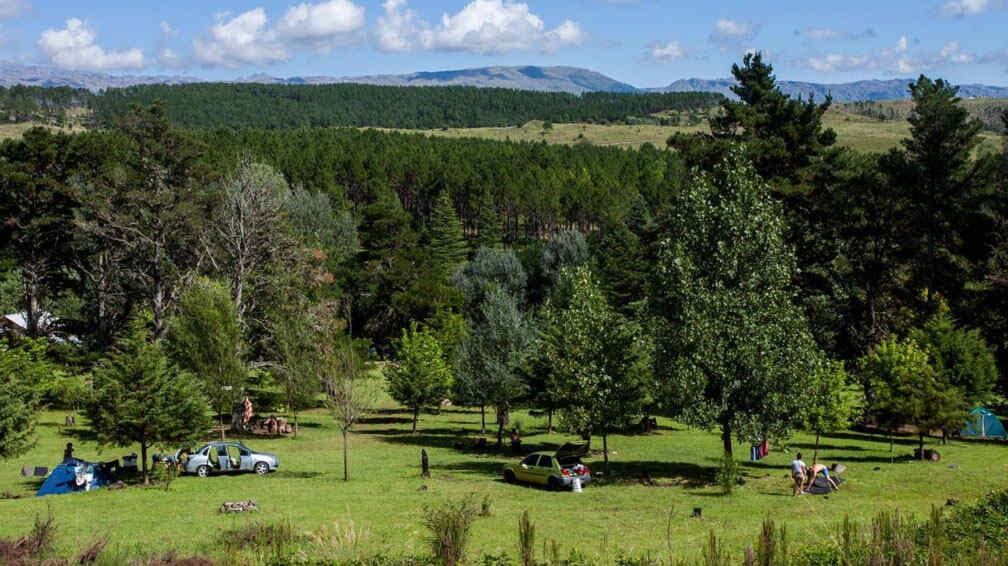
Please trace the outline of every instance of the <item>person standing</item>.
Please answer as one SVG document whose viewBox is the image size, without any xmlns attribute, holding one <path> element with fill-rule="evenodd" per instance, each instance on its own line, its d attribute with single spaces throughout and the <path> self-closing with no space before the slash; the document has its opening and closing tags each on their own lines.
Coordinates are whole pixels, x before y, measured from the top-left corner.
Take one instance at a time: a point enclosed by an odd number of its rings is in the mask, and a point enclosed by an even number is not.
<svg viewBox="0 0 1008 566">
<path fill-rule="evenodd" d="M 803 492 L 806 480 L 807 466 L 802 459 L 802 454 L 799 452 L 791 463 L 791 471 L 792 479 L 794 484 L 793 489 L 793 495 L 796 496 Z"/>
</svg>

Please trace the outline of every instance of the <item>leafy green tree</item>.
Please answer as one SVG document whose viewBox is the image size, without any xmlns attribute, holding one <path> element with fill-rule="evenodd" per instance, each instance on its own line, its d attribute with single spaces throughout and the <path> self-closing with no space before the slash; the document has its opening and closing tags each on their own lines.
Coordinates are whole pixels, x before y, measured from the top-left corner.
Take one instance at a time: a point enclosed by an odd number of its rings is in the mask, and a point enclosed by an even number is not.
<svg viewBox="0 0 1008 566">
<path fill-rule="evenodd" d="M 605 225 L 593 237 L 591 244 L 592 258 L 609 301 L 626 316 L 632 314 L 633 306 L 646 298 L 646 288 L 649 270 L 645 247 L 638 236 L 623 222 L 613 221 Z"/>
<path fill-rule="evenodd" d="M 35 384 L 43 382 L 52 369 L 51 364 L 39 356 L 43 342 L 33 341 L 23 347 L 9 345 L 6 341 L 0 344 L 0 459 L 15 457 L 25 453 L 34 443 L 34 436 L 38 397 Z"/>
<path fill-rule="evenodd" d="M 807 393 L 806 406 L 803 410 L 803 428 L 816 434 L 815 446 L 813 454 L 813 463 L 817 462 L 819 446 L 822 434 L 847 428 L 853 421 L 859 408 L 859 397 L 855 389 L 850 386 L 845 369 L 841 362 L 832 361 L 817 369 L 809 383 L 804 389 Z"/>
<path fill-rule="evenodd" d="M 447 191 L 442 191 L 435 202 L 428 231 L 428 239 L 427 248 L 436 269 L 442 270 L 446 276 L 451 274 L 466 261 L 468 254 L 468 247 L 455 208 Z"/>
<path fill-rule="evenodd" d="M 288 308 L 275 311 L 271 318 L 269 355 L 274 372 L 279 379 L 284 393 L 284 405 L 291 414 L 294 424 L 294 437 L 298 432 L 298 413 L 313 406 L 322 387 L 318 373 L 321 367 L 317 349 L 321 343 L 321 338 L 311 311 L 305 300 L 292 300 Z"/>
<path fill-rule="evenodd" d="M 541 344 L 550 367 L 548 388 L 552 390 L 569 426 L 582 435 L 602 435 L 605 474 L 609 475 L 608 434 L 623 429 L 640 415 L 645 399 L 649 359 L 640 328 L 626 320 L 609 306 L 599 284 L 586 266 L 564 269 L 561 274 L 559 286 L 566 288 L 557 302 L 548 304 L 544 312 Z"/>
<path fill-rule="evenodd" d="M 914 280 L 918 289 L 926 293 L 928 310 L 934 313 L 938 294 L 958 304 L 975 253 L 983 244 L 970 239 L 972 224 L 980 220 L 976 214 L 989 188 L 990 178 L 984 161 L 973 160 L 970 155 L 980 142 L 981 123 L 969 115 L 957 96 L 958 88 L 941 79 L 932 80 L 922 75 L 909 87 L 914 109 L 909 117 L 911 136 L 903 141 L 903 152 L 893 150 L 893 156 L 889 165 L 890 173 L 898 182 L 908 203 L 909 220 L 904 245 L 911 254 Z"/>
<path fill-rule="evenodd" d="M 473 258 L 455 274 L 454 283 L 462 294 L 464 307 L 470 319 L 474 318 L 480 306 L 492 288 L 499 288 L 509 295 L 515 297 L 520 301 L 524 298 L 527 275 L 520 261 L 513 251 L 501 249 L 483 247 L 478 249 Z"/>
<path fill-rule="evenodd" d="M 479 202 L 476 223 L 477 233 L 473 241 L 473 248 L 478 249 L 483 247 L 490 248 L 497 248 L 502 245 L 503 237 L 503 225 L 502 220 L 490 191 L 484 191 Z"/>
<path fill-rule="evenodd" d="M 947 430 L 961 428 L 966 419 L 966 404 L 959 389 L 943 381 L 928 361 L 928 353 L 911 340 L 899 341 L 890 338 L 877 346 L 861 361 L 861 370 L 865 379 L 869 381 L 872 395 L 870 408 L 881 426 L 892 432 L 906 423 L 917 427 L 919 442 L 919 458 L 924 459 L 924 439 L 933 430 Z"/>
<path fill-rule="evenodd" d="M 724 99 L 721 103 L 721 112 L 710 119 L 714 137 L 744 141 L 747 147 L 747 152 L 757 171 L 767 180 L 777 180 L 792 184 L 800 182 L 801 174 L 822 157 L 825 151 L 835 143 L 836 135 L 833 130 L 823 128 L 822 117 L 831 105 L 830 98 L 819 104 L 812 100 L 792 99 L 780 91 L 771 65 L 764 62 L 762 53 L 757 52 L 745 55 L 741 66 L 734 64 L 731 70 L 737 84 L 731 87 L 732 92 L 738 96 L 738 100 Z"/>
<path fill-rule="evenodd" d="M 170 321 L 165 350 L 169 353 L 174 363 L 193 375 L 202 382 L 205 397 L 210 400 L 214 410 L 218 415 L 221 438 L 225 435 L 223 420 L 225 414 L 231 414 L 235 406 L 242 398 L 248 379 L 248 372 L 242 357 L 244 341 L 234 303 L 226 285 L 210 279 L 200 278 L 191 284 L 183 293 L 178 303 L 177 311 Z M 232 423 L 232 428 L 237 429 L 237 423 Z"/>
<path fill-rule="evenodd" d="M 51 308 L 50 302 L 71 286 L 69 266 L 74 258 L 73 214 L 78 201 L 69 183 L 77 168 L 78 152 L 73 150 L 74 138 L 41 128 L 33 128 L 24 133 L 22 138 L 3 146 L 0 164 L 0 214 L 5 220 L 0 232 L 9 243 L 7 249 L 15 261 L 21 284 L 21 300 L 18 309 L 25 312 L 28 337 L 37 337 L 42 334 L 42 313 Z"/>
<path fill-rule="evenodd" d="M 492 285 L 470 320 L 470 334 L 462 344 L 457 378 L 462 382 L 461 388 L 467 401 L 481 408 L 481 430 L 486 433 L 485 408 L 489 405 L 497 408 L 497 444 L 502 446 L 504 427 L 508 424 L 511 405 L 528 392 L 528 385 L 523 378 L 522 369 L 526 364 L 535 336 L 534 325 L 520 309 L 518 299 L 500 287 Z"/>
<path fill-rule="evenodd" d="M 104 241 L 103 248 L 117 248 L 123 253 L 117 269 L 127 275 L 133 288 L 144 297 L 153 314 L 153 333 L 156 338 L 162 338 L 167 328 L 166 322 L 184 278 L 198 264 L 207 206 L 207 195 L 201 189 L 197 150 L 191 139 L 170 125 L 161 104 L 148 107 L 136 107 L 119 119 L 118 131 L 127 141 L 127 149 L 114 173 L 99 177 L 93 189 L 88 191 L 86 213 L 80 224 L 87 232 Z"/>
<path fill-rule="evenodd" d="M 846 359 L 856 359 L 866 354 L 870 348 L 892 333 L 901 333 L 908 323 L 904 314 L 909 299 L 904 292 L 909 271 L 901 241 L 906 229 L 906 204 L 897 185 L 884 171 L 886 167 L 881 162 L 891 158 L 847 154 L 838 164 L 838 177 L 831 187 L 820 192 L 815 202 L 820 214 L 826 221 L 819 225 L 818 239 L 835 239 L 835 254 L 827 261 L 836 266 L 838 285 L 844 288 L 837 294 L 842 304 L 836 306 L 843 314 L 836 352 Z"/>
<path fill-rule="evenodd" d="M 158 340 L 152 341 L 147 316 L 135 317 L 110 353 L 95 366 L 93 371 L 94 393 L 85 410 L 100 443 L 121 446 L 138 443 L 140 447 L 144 485 L 150 484 L 147 450 L 152 446 L 178 444 L 194 441 L 204 434 L 210 425 L 202 384 L 191 374 L 171 362 Z"/>
<path fill-rule="evenodd" d="M 423 407 L 435 405 L 447 396 L 451 389 L 452 379 L 451 372 L 446 363 L 441 345 L 430 331 L 420 328 L 413 322 L 408 330 L 404 329 L 398 345 L 395 363 L 385 371 L 392 399 L 413 410 L 412 431 L 416 432 L 420 412 Z"/>
<path fill-rule="evenodd" d="M 948 312 L 940 312 L 920 328 L 916 329 L 910 333 L 910 339 L 928 353 L 930 362 L 940 382 L 947 384 L 958 389 L 967 404 L 974 406 L 989 402 L 992 398 L 998 375 L 995 359 L 986 341 L 978 330 L 957 328 Z"/>
<path fill-rule="evenodd" d="M 562 270 L 584 264 L 590 259 L 590 255 L 587 241 L 581 233 L 575 230 L 558 232 L 550 236 L 543 249 L 541 260 L 541 271 L 551 285 L 556 283 Z"/>
<path fill-rule="evenodd" d="M 379 379 L 367 374 L 360 343 L 356 342 L 349 334 L 344 332 L 340 321 L 332 310 L 323 308 L 319 312 L 317 317 L 315 350 L 316 354 L 316 374 L 325 391 L 327 404 L 341 433 L 343 447 L 344 481 L 350 481 L 349 455 L 349 435 L 354 428 L 377 404 L 381 390 Z"/>
<path fill-rule="evenodd" d="M 736 148 L 711 174 L 699 173 L 674 198 L 665 226 L 665 235 L 660 241 L 651 303 L 659 329 L 656 345 L 655 375 L 667 388 L 667 405 L 688 423 L 704 427 L 719 426 L 726 459 L 732 456 L 732 435 L 746 437 L 782 435 L 797 425 L 805 394 L 801 387 L 821 356 L 808 331 L 806 320 L 794 301 L 791 284 L 795 269 L 794 255 L 784 242 L 784 218 L 762 180 Z"/>
</svg>

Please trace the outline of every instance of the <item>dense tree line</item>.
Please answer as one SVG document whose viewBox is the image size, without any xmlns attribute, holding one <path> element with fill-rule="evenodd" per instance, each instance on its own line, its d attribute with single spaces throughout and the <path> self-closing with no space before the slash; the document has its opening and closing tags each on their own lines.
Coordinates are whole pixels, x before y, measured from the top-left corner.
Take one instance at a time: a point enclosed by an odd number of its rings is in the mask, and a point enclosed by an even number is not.
<svg viewBox="0 0 1008 566">
<path fill-rule="evenodd" d="M 909 87 L 914 102 L 910 134 L 901 147 L 877 157 L 839 149 L 821 120 L 831 101 L 792 100 L 778 90 L 770 67 L 754 54 L 733 69 L 739 101 L 723 100 L 710 134 L 674 137 L 669 151 L 646 146 L 639 150 L 449 139 L 348 129 L 183 130 L 172 126 L 162 105 L 134 107 L 110 129 L 68 136 L 37 129 L 0 146 L 4 256 L 33 336 L 42 335 L 46 310 L 76 323 L 85 348 L 38 353 L 37 340 L 0 351 L 9 393 L 0 402 L 34 407 L 53 386 L 25 385 L 16 368 L 55 359 L 74 371 L 97 367 L 104 383 L 148 383 L 160 400 L 176 398 L 167 381 L 195 388 L 184 376 L 198 371 L 201 393 L 223 420 L 239 391 L 295 413 L 324 392 L 345 434 L 366 409 L 366 391 L 356 389 L 365 356 L 388 360 L 389 391 L 415 415 L 449 397 L 462 404 L 493 414 L 497 442 L 502 445 L 512 409 L 524 406 L 544 411 L 568 432 L 602 440 L 649 414 L 662 413 L 722 433 L 726 490 L 733 484 L 733 442 L 783 437 L 800 427 L 821 434 L 846 425 L 856 404 L 862 421 L 890 431 L 903 424 L 953 432 L 971 405 L 993 400 L 998 382 L 1003 393 L 1008 349 L 1006 246 L 1008 154 L 972 156 L 980 126 L 963 110 L 953 86 L 922 76 Z M 107 424 L 104 440 L 147 443 Z M 10 435 L 10 453 L 25 443 L 24 435 Z M 124 352 L 142 352 L 134 364 Z"/>
<path fill-rule="evenodd" d="M 68 112 L 77 109 L 81 110 L 90 108 L 95 95 L 88 90 L 65 87 L 39 87 L 17 85 L 9 87 L 0 87 L 0 110 L 7 122 L 23 122 L 36 121 L 61 124 L 67 120 Z"/>
<path fill-rule="evenodd" d="M 149 85 L 107 90 L 92 101 L 97 124 L 111 125 L 133 105 L 162 101 L 172 122 L 186 128 L 238 128 L 371 127 L 426 129 L 449 127 L 512 126 L 534 120 L 557 122 L 622 122 L 631 117 L 643 117 L 662 111 L 702 110 L 717 105 L 723 96 L 712 93 L 587 93 L 579 95 L 564 93 L 469 87 L 400 87 L 357 84 L 303 85 L 273 85 L 242 83 L 200 83 L 183 85 Z"/>
</svg>

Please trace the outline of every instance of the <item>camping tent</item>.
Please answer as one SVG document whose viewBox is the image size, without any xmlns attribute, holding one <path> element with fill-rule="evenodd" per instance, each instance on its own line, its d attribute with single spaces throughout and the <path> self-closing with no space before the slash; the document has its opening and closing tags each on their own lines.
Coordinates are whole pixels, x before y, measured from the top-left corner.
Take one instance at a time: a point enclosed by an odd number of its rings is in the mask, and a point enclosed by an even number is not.
<svg viewBox="0 0 1008 566">
<path fill-rule="evenodd" d="M 980 438 L 1008 438 L 1008 434 L 1000 420 L 989 410 L 983 407 L 979 407 L 972 410 L 966 425 L 960 432 L 961 436 L 965 437 Z"/>
<path fill-rule="evenodd" d="M 72 458 L 64 461 L 54 468 L 52 472 L 38 490 L 37 496 L 69 493 L 81 491 L 89 491 L 111 482 L 110 474 L 100 465 Z"/>
</svg>

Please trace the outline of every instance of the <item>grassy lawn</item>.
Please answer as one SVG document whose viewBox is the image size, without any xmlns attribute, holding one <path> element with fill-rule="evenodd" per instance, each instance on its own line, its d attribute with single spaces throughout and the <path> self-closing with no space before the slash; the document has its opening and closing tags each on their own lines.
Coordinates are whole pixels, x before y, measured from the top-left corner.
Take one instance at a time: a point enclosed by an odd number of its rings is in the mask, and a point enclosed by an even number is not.
<svg viewBox="0 0 1008 566">
<path fill-rule="evenodd" d="M 420 133 L 451 138 L 472 137 L 506 141 L 521 141 L 569 144 L 586 143 L 602 146 L 636 147 L 649 143 L 663 149 L 669 137 L 675 132 L 689 133 L 709 131 L 706 124 L 690 126 L 623 125 L 577 124 L 554 124 L 552 129 L 543 129 L 543 122 L 533 121 L 519 127 L 497 127 L 420 130 Z M 901 140 L 909 136 L 909 123 L 904 121 L 882 121 L 840 110 L 829 110 L 824 119 L 824 125 L 837 131 L 838 145 L 866 152 L 881 153 L 899 145 Z M 1003 142 L 998 135 L 985 130 L 981 135 L 981 146 L 978 151 L 999 151 Z"/>
<path fill-rule="evenodd" d="M 887 441 L 853 432 L 824 437 L 819 460 L 847 464 L 846 484 L 834 495 L 791 497 L 786 467 L 792 456 L 776 448 L 764 462 L 743 465 L 747 482 L 731 497 L 722 497 L 711 483 L 719 452 L 719 436 L 662 420 L 658 434 L 611 437 L 613 479 L 587 487 L 583 493 L 551 493 L 537 488 L 508 485 L 498 480 L 498 470 L 511 456 L 476 453 L 465 448 L 474 444 L 480 418 L 478 412 L 452 408 L 437 415 L 423 415 L 418 435 L 409 434 L 409 415 L 389 406 L 368 420 L 352 438 L 352 482 L 343 483 L 339 436 L 332 420 L 322 411 L 306 415 L 298 439 L 247 439 L 251 448 L 276 452 L 281 458 L 281 470 L 266 477 L 245 476 L 176 479 L 170 490 L 134 488 L 34 498 L 37 483 L 18 476 L 22 464 L 53 466 L 59 459 L 65 442 L 74 440 L 79 458 L 112 460 L 133 449 L 96 450 L 83 431 L 61 431 L 62 413 L 45 413 L 41 422 L 38 445 L 25 457 L 0 463 L 0 491 L 24 497 L 0 500 L 0 536 L 12 536 L 29 530 L 35 516 L 50 507 L 58 523 L 60 546 L 77 549 L 104 534 L 115 551 L 147 553 L 167 548 L 216 553 L 221 531 L 255 520 L 290 521 L 300 531 L 352 524 L 362 533 L 362 549 L 396 554 L 424 552 L 422 518 L 426 506 L 468 494 L 491 499 L 493 516 L 476 521 L 472 551 L 516 555 L 517 521 L 522 511 L 529 510 L 540 541 L 555 539 L 566 552 L 574 547 L 589 555 L 613 558 L 620 553 L 665 555 L 667 527 L 676 556 L 696 557 L 710 529 L 722 535 L 736 554 L 757 536 L 761 520 L 768 516 L 785 523 L 796 541 L 820 541 L 845 514 L 866 522 L 877 510 L 897 508 L 923 516 L 932 505 L 943 505 L 948 498 L 973 499 L 992 489 L 1008 487 L 1008 445 L 953 442 L 942 448 L 941 463 L 890 462 Z M 518 413 L 515 421 L 524 431 L 528 450 L 553 448 L 570 437 L 543 434 L 545 420 Z M 255 498 L 262 510 L 257 516 L 222 516 L 217 509 L 222 501 Z M 424 481 L 418 478 L 421 447 L 428 450 L 434 478 Z M 791 440 L 790 450 L 801 449 L 810 461 L 812 439 L 801 434 Z M 659 485 L 648 488 L 635 479 L 646 470 Z M 896 443 L 897 456 L 909 454 L 913 441 L 908 439 Z M 588 461 L 595 473 L 602 472 L 601 460 L 597 456 Z M 690 518 L 693 507 L 703 508 L 702 519 Z M 739 456 L 748 455 L 748 446 L 738 446 Z"/>
</svg>

